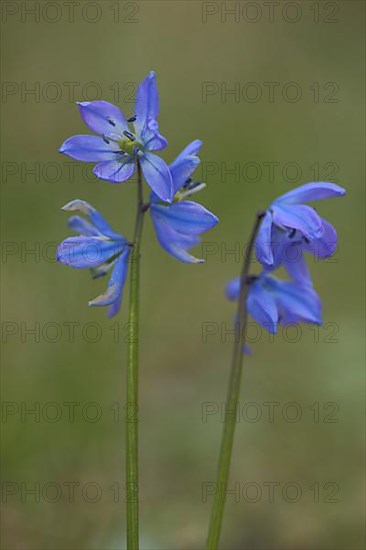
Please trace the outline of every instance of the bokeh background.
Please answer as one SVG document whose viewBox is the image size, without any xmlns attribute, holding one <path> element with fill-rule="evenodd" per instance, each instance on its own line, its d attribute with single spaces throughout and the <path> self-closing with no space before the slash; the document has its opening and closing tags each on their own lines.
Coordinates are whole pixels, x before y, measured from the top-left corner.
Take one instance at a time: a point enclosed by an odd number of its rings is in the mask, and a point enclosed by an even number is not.
<svg viewBox="0 0 366 550">
<path fill-rule="evenodd" d="M 124 432 L 127 301 L 117 319 L 107 320 L 103 309 L 88 309 L 87 302 L 101 291 L 106 281 L 93 281 L 86 271 L 74 271 L 53 261 L 55 245 L 69 234 L 61 205 L 74 198 L 87 199 L 107 217 L 115 229 L 131 237 L 135 210 L 135 183 L 115 185 L 92 178 L 91 169 L 58 154 L 60 143 L 72 134 L 85 132 L 74 101 L 101 98 L 118 103 L 127 115 L 132 115 L 135 85 L 153 68 L 157 73 L 161 103 L 160 126 L 170 145 L 163 155 L 169 162 L 193 138 L 204 140 L 198 177 L 209 185 L 197 198 L 220 217 L 221 223 L 207 235 L 195 254 L 207 257 L 205 265 L 181 265 L 158 246 L 149 217 L 144 228 L 141 291 L 140 446 L 142 548 L 151 549 L 203 549 L 213 491 L 232 347 L 233 305 L 224 299 L 224 283 L 239 273 L 242 251 L 256 211 L 295 186 L 318 178 L 336 181 L 347 188 L 347 197 L 318 203 L 317 209 L 338 228 L 339 247 L 333 260 L 317 263 L 309 258 L 315 286 L 323 301 L 325 326 L 317 331 L 305 326 L 298 332 L 280 333 L 272 343 L 263 331 L 246 361 L 234 452 L 221 546 L 225 549 L 357 549 L 363 548 L 364 428 L 364 3 L 357 1 L 277 3 L 271 16 L 267 3 L 176 1 L 106 2 L 4 2 L 2 24 L 2 104 L 3 342 L 2 389 L 3 498 L 2 547 L 7 550 L 124 549 L 125 545 Z M 238 95 L 224 93 L 235 88 Z"/>
</svg>

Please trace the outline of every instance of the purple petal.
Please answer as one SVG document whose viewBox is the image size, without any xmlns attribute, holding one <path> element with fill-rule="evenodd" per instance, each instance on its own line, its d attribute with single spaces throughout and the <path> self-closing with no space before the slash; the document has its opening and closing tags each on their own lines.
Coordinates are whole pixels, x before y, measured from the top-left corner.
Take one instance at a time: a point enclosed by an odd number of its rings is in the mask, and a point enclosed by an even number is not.
<svg viewBox="0 0 366 550">
<path fill-rule="evenodd" d="M 100 265 L 110 259 L 115 255 L 121 252 L 121 248 L 125 246 L 123 243 L 101 239 L 100 238 L 79 236 L 80 237 L 71 237 L 64 240 L 59 246 L 56 253 L 56 258 L 59 262 L 75 268 L 92 268 Z"/>
<path fill-rule="evenodd" d="M 97 162 L 117 159 L 120 154 L 119 146 L 113 142 L 106 143 L 100 136 L 78 135 L 70 138 L 63 143 L 59 150 L 59 152 L 77 160 L 89 162 Z"/>
<path fill-rule="evenodd" d="M 316 239 L 321 236 L 323 231 L 322 226 L 322 219 L 313 208 L 305 205 L 296 205 L 290 206 L 282 203 L 280 204 L 272 205 L 273 221 L 276 225 L 285 229 L 295 229 L 301 232 L 304 236 L 310 240 Z"/>
<path fill-rule="evenodd" d="M 236 277 L 227 283 L 225 291 L 227 299 L 234 301 L 238 300 L 240 292 L 240 277 Z"/>
<path fill-rule="evenodd" d="M 327 182 L 311 182 L 303 185 L 295 189 L 294 189 L 275 200 L 274 204 L 284 203 L 289 204 L 298 204 L 306 202 L 325 199 L 333 197 L 345 195 L 346 191 L 345 189 L 335 184 Z"/>
<path fill-rule="evenodd" d="M 336 249 L 337 245 L 337 234 L 335 229 L 330 223 L 323 219 L 323 232 L 320 238 L 309 243 L 304 242 L 303 245 L 304 250 L 313 254 L 317 258 L 325 258 L 333 255 Z"/>
<path fill-rule="evenodd" d="M 293 280 L 300 283 L 304 285 L 312 285 L 311 276 L 304 255 L 304 251 L 301 243 L 288 243 L 288 245 L 283 247 L 282 254 L 282 262 L 288 273 Z"/>
<path fill-rule="evenodd" d="M 152 70 L 147 77 L 142 82 L 138 88 L 136 97 L 135 114 L 137 118 L 134 124 L 136 131 L 141 138 L 144 139 L 144 134 L 148 126 L 149 120 L 156 120 L 159 112 L 159 100 L 155 74 Z"/>
<path fill-rule="evenodd" d="M 91 130 L 100 135 L 121 135 L 126 129 L 128 132 L 128 124 L 123 114 L 118 107 L 106 101 L 100 100 L 102 101 L 82 102 L 78 102 L 80 113 L 83 120 Z"/>
<path fill-rule="evenodd" d="M 285 324 L 303 321 L 309 323 L 322 324 L 321 303 L 317 294 L 311 286 L 307 285 L 303 285 L 290 281 L 282 281 L 272 278 L 269 283 L 272 287 L 272 292 L 274 292 L 280 315 L 280 321 Z"/>
<path fill-rule="evenodd" d="M 248 312 L 254 320 L 266 329 L 269 333 L 276 333 L 278 321 L 278 312 L 275 300 L 271 292 L 262 286 L 262 280 L 260 279 L 250 286 L 247 303 Z"/>
<path fill-rule="evenodd" d="M 154 203 L 150 206 L 157 219 L 163 218 L 166 223 L 170 225 L 171 228 L 180 233 L 187 234 L 198 234 L 207 231 L 216 225 L 219 221 L 217 217 L 201 205 L 191 201 L 180 201 L 172 204 L 168 206 Z"/>
<path fill-rule="evenodd" d="M 146 153 L 140 158 L 140 161 L 143 173 L 148 184 L 154 192 L 158 195 L 160 199 L 166 202 L 171 202 L 173 197 L 173 186 L 170 171 L 164 160 L 154 154 Z"/>
<path fill-rule="evenodd" d="M 274 257 L 273 257 L 271 237 L 272 233 L 272 215 L 267 211 L 262 221 L 258 233 L 255 244 L 256 257 L 260 263 L 266 266 L 272 266 L 274 262 Z"/>
<path fill-rule="evenodd" d="M 133 158 L 131 161 L 131 157 L 127 157 L 126 160 L 111 161 L 101 162 L 96 165 L 93 170 L 94 175 L 100 179 L 108 181 L 114 183 L 120 183 L 130 178 L 133 174 L 135 170 L 135 164 Z"/>
</svg>

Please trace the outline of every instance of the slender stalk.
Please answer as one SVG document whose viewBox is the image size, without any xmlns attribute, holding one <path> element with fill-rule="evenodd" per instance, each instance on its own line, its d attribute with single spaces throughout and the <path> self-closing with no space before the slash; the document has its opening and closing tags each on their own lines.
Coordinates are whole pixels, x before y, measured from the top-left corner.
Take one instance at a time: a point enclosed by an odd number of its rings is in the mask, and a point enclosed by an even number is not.
<svg viewBox="0 0 366 550">
<path fill-rule="evenodd" d="M 245 256 L 240 281 L 240 291 L 238 303 L 237 322 L 237 334 L 235 340 L 231 371 L 225 411 L 224 427 L 221 445 L 216 485 L 216 491 L 211 516 L 207 544 L 207 550 L 216 550 L 218 546 L 222 524 L 225 501 L 225 496 L 229 473 L 234 437 L 242 371 L 243 359 L 243 349 L 245 342 L 245 331 L 247 320 L 247 309 L 246 304 L 249 286 L 248 281 L 251 258 L 257 233 L 264 213 L 258 212 L 254 225 L 252 229 L 248 247 Z"/>
<path fill-rule="evenodd" d="M 127 405 L 126 428 L 126 493 L 127 521 L 127 550 L 139 550 L 139 519 L 138 478 L 138 364 L 139 330 L 139 289 L 140 267 L 140 247 L 144 213 L 143 206 L 142 177 L 140 165 L 137 161 L 138 184 L 137 207 L 133 247 L 130 268 L 129 324 L 133 329 L 134 337 L 129 338 L 128 345 L 127 376 Z"/>
</svg>

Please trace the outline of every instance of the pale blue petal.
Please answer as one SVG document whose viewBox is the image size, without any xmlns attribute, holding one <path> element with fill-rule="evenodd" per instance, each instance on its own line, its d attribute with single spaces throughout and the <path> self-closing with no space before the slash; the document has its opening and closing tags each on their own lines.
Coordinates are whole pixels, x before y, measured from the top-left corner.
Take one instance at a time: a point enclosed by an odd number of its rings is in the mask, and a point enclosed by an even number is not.
<svg viewBox="0 0 366 550">
<path fill-rule="evenodd" d="M 88 236 L 101 236 L 101 233 L 89 222 L 83 218 L 79 216 L 73 216 L 69 218 L 68 223 L 69 228 L 75 232 L 81 235 Z"/>
<path fill-rule="evenodd" d="M 171 202 L 173 197 L 173 186 L 170 171 L 164 160 L 154 154 L 146 153 L 140 158 L 140 161 L 143 173 L 148 184 L 154 192 L 158 195 L 160 199 L 166 202 Z"/>
<path fill-rule="evenodd" d="M 97 162 L 117 159 L 120 155 L 119 146 L 113 142 L 106 143 L 100 136 L 76 135 L 66 140 L 59 149 L 59 152 L 77 160 L 89 162 Z"/>
<path fill-rule="evenodd" d="M 91 130 L 100 135 L 107 135 L 123 134 L 123 131 L 128 131 L 128 124 L 123 114 L 118 107 L 106 101 L 102 100 L 101 101 L 83 102 L 77 102 L 81 116 L 83 120 Z"/>
<path fill-rule="evenodd" d="M 163 218 L 176 232 L 187 234 L 198 234 L 207 231 L 216 225 L 219 221 L 217 217 L 201 205 L 192 201 L 181 201 L 170 205 L 152 204 L 151 208 L 154 212 L 156 217 Z"/>
<path fill-rule="evenodd" d="M 154 120 L 150 120 L 147 124 L 142 141 L 144 146 L 145 150 L 150 151 L 155 151 L 164 149 L 167 145 L 167 140 L 159 132 L 159 128 L 158 123 Z"/>
<path fill-rule="evenodd" d="M 271 281 L 267 281 L 272 287 L 279 310 L 280 321 L 284 324 L 304 321 L 309 323 L 322 324 L 321 302 L 315 290 L 310 285 L 303 285 L 290 281 L 281 281 L 277 279 L 271 278 Z"/>
<path fill-rule="evenodd" d="M 303 246 L 299 243 L 294 243 L 284 247 L 283 252 L 282 262 L 287 272 L 293 280 L 300 283 L 304 285 L 312 285 L 311 277 L 304 254 Z"/>
<path fill-rule="evenodd" d="M 80 236 L 78 237 L 71 237 L 64 240 L 59 246 L 56 253 L 56 258 L 59 262 L 75 268 L 92 268 L 100 265 L 110 259 L 121 251 L 125 245 L 119 242 L 106 240 L 94 237 L 88 237 Z"/>
<path fill-rule="evenodd" d="M 186 156 L 179 161 L 173 163 L 169 166 L 171 173 L 173 184 L 173 188 L 174 194 L 181 189 L 186 182 L 191 176 L 201 161 L 198 157 L 194 156 Z"/>
<path fill-rule="evenodd" d="M 182 160 L 188 156 L 194 156 L 198 154 L 202 145 L 202 141 L 198 140 L 194 140 L 186 146 L 183 150 L 176 158 L 171 164 L 169 168 L 174 169 L 176 164 L 179 164 Z"/>
<path fill-rule="evenodd" d="M 105 306 L 110 305 L 111 307 L 108 312 L 108 317 L 114 316 L 120 309 L 121 305 L 123 290 L 126 279 L 128 268 L 128 262 L 130 250 L 127 247 L 124 252 L 119 257 L 115 263 L 108 286 L 107 291 L 93 300 L 89 302 L 89 306 Z"/>
<path fill-rule="evenodd" d="M 159 99 L 155 74 L 152 70 L 138 87 L 136 98 L 135 112 L 136 120 L 134 124 L 137 133 L 143 140 L 145 132 L 147 129 L 150 120 L 156 120 L 159 112 Z"/>
<path fill-rule="evenodd" d="M 274 204 L 286 203 L 287 204 L 299 204 L 306 202 L 325 199 L 333 197 L 342 196 L 346 193 L 345 189 L 333 183 L 325 182 L 311 182 L 303 185 L 297 188 L 292 190 L 275 200 Z"/>
<path fill-rule="evenodd" d="M 255 321 L 265 328 L 269 333 L 277 333 L 278 315 L 278 309 L 274 298 L 271 292 L 262 285 L 262 280 L 260 278 L 249 287 L 249 293 L 247 299 L 247 304 L 248 312 Z"/>
<path fill-rule="evenodd" d="M 177 232 L 170 225 L 163 217 L 159 216 L 155 210 L 151 210 L 151 215 L 158 240 L 163 249 L 164 249 L 170 254 L 179 260 L 186 263 L 202 263 L 204 260 L 196 258 L 186 251 L 200 242 L 200 240 L 196 235 L 188 234 L 185 235 Z"/>
<path fill-rule="evenodd" d="M 330 223 L 323 219 L 323 231 L 322 235 L 319 239 L 312 241 L 308 243 L 304 242 L 303 245 L 304 250 L 313 254 L 317 258 L 325 258 L 333 255 L 336 249 L 337 245 L 337 233 L 334 227 Z"/>
<path fill-rule="evenodd" d="M 94 167 L 93 172 L 97 178 L 104 180 L 114 183 L 120 183 L 130 178 L 134 173 L 135 169 L 135 165 L 134 161 L 132 157 L 129 156 L 124 160 L 100 162 Z"/>
<path fill-rule="evenodd" d="M 305 205 L 296 205 L 290 206 L 281 203 L 281 204 L 272 205 L 273 222 L 277 225 L 285 229 L 295 229 L 301 232 L 304 236 L 310 240 L 316 239 L 321 236 L 323 231 L 322 226 L 322 219 L 313 208 Z"/>
</svg>

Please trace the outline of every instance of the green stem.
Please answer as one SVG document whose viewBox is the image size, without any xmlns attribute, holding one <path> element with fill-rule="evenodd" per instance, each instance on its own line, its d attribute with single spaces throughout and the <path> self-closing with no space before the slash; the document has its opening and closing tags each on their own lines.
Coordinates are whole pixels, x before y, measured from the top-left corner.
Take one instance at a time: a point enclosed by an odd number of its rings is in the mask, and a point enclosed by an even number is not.
<svg viewBox="0 0 366 550">
<path fill-rule="evenodd" d="M 130 338 L 128 344 L 127 377 L 126 455 L 126 492 L 127 522 L 127 550 L 139 550 L 139 525 L 138 474 L 138 357 L 139 335 L 139 288 L 140 266 L 140 247 L 144 213 L 143 208 L 142 177 L 140 165 L 137 161 L 138 183 L 138 195 L 133 247 L 130 263 L 130 291 L 129 314 L 129 324 L 134 330 L 135 337 Z"/>
<path fill-rule="evenodd" d="M 242 372 L 243 358 L 243 349 L 245 342 L 245 331 L 247 320 L 247 309 L 246 304 L 248 292 L 248 281 L 251 258 L 256 236 L 264 213 L 258 212 L 252 231 L 248 247 L 246 251 L 241 277 L 240 291 L 238 303 L 237 322 L 237 335 L 235 340 L 230 379 L 226 403 L 224 425 L 219 461 L 214 502 L 211 515 L 207 544 L 207 550 L 216 550 L 218 546 L 222 524 L 224 510 L 226 489 L 228 481 L 235 429 L 238 403 L 240 392 L 240 385 Z"/>
</svg>

